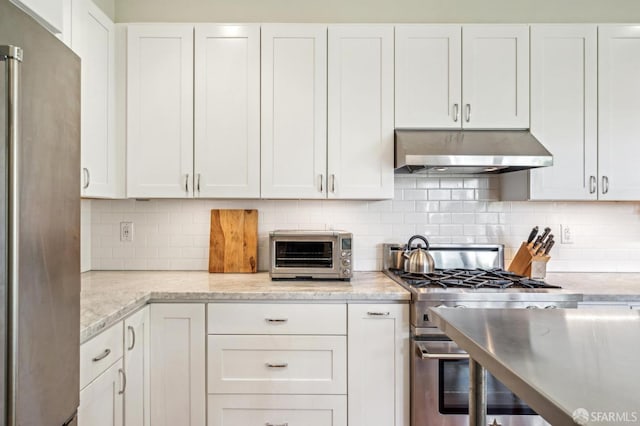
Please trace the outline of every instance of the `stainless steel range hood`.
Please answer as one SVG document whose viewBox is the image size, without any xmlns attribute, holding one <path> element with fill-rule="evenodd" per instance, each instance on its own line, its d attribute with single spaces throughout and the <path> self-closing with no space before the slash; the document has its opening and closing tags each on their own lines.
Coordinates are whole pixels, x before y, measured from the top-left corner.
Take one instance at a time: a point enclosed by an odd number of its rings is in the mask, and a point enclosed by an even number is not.
<svg viewBox="0 0 640 426">
<path fill-rule="evenodd" d="M 437 130 L 395 129 L 395 173 L 455 174 L 496 174 L 549 166 L 553 165 L 553 156 L 528 130 Z"/>
</svg>

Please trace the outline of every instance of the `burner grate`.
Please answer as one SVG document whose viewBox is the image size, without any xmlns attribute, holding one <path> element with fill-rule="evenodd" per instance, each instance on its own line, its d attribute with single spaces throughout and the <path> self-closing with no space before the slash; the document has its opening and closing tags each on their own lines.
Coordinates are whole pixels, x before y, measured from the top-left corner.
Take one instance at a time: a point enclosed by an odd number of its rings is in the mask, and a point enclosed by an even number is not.
<svg viewBox="0 0 640 426">
<path fill-rule="evenodd" d="M 437 269 L 431 273 L 409 273 L 397 272 L 397 275 L 410 285 L 419 288 L 424 288 L 428 287 L 445 289 L 450 288 L 468 288 L 472 289 L 485 288 L 503 289 L 512 288 L 525 288 L 529 289 L 550 288 L 561 288 L 557 286 L 550 285 L 542 281 L 530 279 L 511 272 L 497 268 L 495 269 Z"/>
</svg>

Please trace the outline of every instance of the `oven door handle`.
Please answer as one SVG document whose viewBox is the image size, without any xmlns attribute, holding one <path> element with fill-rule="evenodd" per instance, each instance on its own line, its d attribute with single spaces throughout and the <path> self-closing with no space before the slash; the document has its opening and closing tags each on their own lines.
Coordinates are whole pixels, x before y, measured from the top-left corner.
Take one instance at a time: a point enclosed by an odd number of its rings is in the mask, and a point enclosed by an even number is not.
<svg viewBox="0 0 640 426">
<path fill-rule="evenodd" d="M 439 353 L 429 352 L 425 345 L 421 343 L 416 343 L 416 348 L 417 352 L 421 359 L 426 360 L 442 359 L 449 360 L 458 360 L 469 359 L 469 355 L 463 352 L 461 353 Z"/>
</svg>

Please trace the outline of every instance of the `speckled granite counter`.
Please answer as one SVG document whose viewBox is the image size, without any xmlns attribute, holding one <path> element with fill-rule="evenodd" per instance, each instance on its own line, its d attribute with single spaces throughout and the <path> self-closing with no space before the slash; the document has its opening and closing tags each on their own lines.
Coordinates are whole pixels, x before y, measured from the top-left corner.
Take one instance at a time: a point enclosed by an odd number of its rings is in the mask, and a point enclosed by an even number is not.
<svg viewBox="0 0 640 426">
<path fill-rule="evenodd" d="M 410 293 L 380 272 L 364 272 L 356 273 L 350 282 L 334 281 L 271 281 L 268 273 L 248 274 L 210 274 L 206 272 L 188 272 L 180 271 L 158 272 L 145 272 L 123 271 L 105 272 L 93 271 L 82 274 L 81 309 L 81 344 L 150 301 L 157 302 L 171 301 L 186 302 L 195 301 L 232 300 L 239 301 L 258 300 L 331 301 L 335 302 L 358 301 L 380 302 L 391 301 L 410 301 Z"/>
<path fill-rule="evenodd" d="M 640 302 L 640 273 L 549 273 L 545 281 L 551 284 L 559 285 L 565 290 L 570 292 L 583 294 L 583 301 L 588 302 Z"/>
</svg>

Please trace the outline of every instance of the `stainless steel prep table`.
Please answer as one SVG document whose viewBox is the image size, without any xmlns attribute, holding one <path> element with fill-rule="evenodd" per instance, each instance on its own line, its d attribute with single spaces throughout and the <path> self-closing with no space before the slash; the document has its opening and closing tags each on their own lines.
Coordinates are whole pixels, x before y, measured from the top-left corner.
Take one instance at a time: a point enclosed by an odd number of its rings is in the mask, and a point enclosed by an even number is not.
<svg viewBox="0 0 640 426">
<path fill-rule="evenodd" d="M 596 309 L 565 310 L 455 309 L 445 308 L 432 308 L 436 324 L 469 355 L 471 359 L 491 373 L 549 422 L 554 425 L 625 424 L 640 424 L 640 368 L 640 312 Z M 485 424 L 485 420 L 477 413 L 477 424 Z"/>
</svg>

